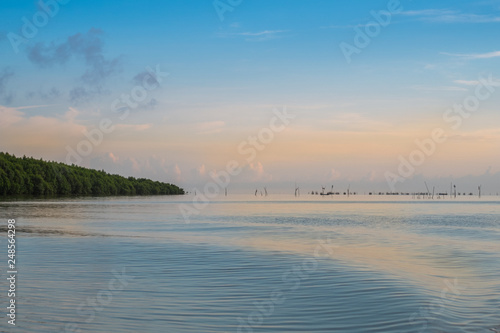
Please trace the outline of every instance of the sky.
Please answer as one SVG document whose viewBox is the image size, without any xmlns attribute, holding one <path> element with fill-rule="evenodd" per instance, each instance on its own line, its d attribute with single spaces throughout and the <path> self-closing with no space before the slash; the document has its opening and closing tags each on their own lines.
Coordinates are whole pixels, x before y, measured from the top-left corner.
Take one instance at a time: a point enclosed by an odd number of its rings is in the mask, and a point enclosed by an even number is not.
<svg viewBox="0 0 500 333">
<path fill-rule="evenodd" d="M 362 191 L 425 191 L 424 181 L 444 192 L 452 181 L 463 191 L 472 192 L 481 184 L 486 194 L 500 192 L 500 112 L 500 42 L 497 37 L 500 25 L 500 1 L 411 1 L 247 0 L 159 1 L 1 0 L 0 5 L 0 151 L 75 164 L 115 173 L 175 183 L 189 190 L 203 187 L 234 161 L 239 167 L 226 186 L 237 192 L 266 186 L 270 191 L 293 191 L 296 182 L 303 191 L 321 191 L 321 186 Z"/>
</svg>

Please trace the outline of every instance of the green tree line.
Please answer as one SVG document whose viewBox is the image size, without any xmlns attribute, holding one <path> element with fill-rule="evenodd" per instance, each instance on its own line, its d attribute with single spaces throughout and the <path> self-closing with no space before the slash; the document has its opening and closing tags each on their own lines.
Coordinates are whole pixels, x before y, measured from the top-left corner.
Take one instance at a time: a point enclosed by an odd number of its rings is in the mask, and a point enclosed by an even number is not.
<svg viewBox="0 0 500 333">
<path fill-rule="evenodd" d="M 99 171 L 74 165 L 67 165 L 62 163 L 39 160 L 25 156 L 21 158 L 0 151 L 0 196 L 25 195 L 31 195 L 35 196 L 44 195 L 77 196 L 102 196 L 125 195 L 173 195 L 184 194 L 184 190 L 175 185 L 142 178 L 124 177 L 107 173 L 103 170 Z"/>
</svg>

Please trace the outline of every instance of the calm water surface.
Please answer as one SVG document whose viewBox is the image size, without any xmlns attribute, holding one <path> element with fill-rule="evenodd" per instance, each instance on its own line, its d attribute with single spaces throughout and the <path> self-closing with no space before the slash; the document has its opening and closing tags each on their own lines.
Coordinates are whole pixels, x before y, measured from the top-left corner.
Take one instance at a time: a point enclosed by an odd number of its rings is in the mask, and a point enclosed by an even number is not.
<svg viewBox="0 0 500 333">
<path fill-rule="evenodd" d="M 410 198 L 304 196 L 300 198 L 281 196 L 258 197 L 232 196 L 214 201 L 186 221 L 178 208 L 192 203 L 190 196 L 177 197 L 89 198 L 0 202 L 1 218 L 17 218 L 18 302 L 18 324 L 14 330 L 9 326 L 4 312 L 0 327 L 1 332 L 493 332 L 500 329 L 500 198 L 465 198 L 455 201 L 417 201 Z M 6 233 L 4 220 L 0 245 L 5 253 L 1 267 L 2 309 L 6 304 Z"/>
</svg>

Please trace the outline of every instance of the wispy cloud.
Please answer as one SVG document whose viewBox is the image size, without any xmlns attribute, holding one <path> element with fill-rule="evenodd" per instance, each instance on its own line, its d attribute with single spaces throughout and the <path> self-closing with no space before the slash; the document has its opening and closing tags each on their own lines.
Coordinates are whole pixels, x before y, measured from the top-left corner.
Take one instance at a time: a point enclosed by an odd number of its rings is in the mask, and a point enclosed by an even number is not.
<svg viewBox="0 0 500 333">
<path fill-rule="evenodd" d="M 479 84 L 479 81 L 475 80 L 454 80 L 453 82 L 457 84 L 469 86 L 475 86 Z"/>
<path fill-rule="evenodd" d="M 439 23 L 491 23 L 500 22 L 500 16 L 477 14 L 463 13 L 455 10 L 445 9 L 424 9 L 422 10 L 413 10 L 403 11 L 397 14 L 401 16 L 412 17 L 416 20 Z M 364 24 L 356 24 L 334 25 L 322 27 L 328 29 L 343 29 L 362 28 L 375 24 L 373 23 L 366 23 Z"/>
<path fill-rule="evenodd" d="M 400 15 L 415 16 L 430 16 L 447 15 L 456 13 L 456 11 L 444 9 L 424 9 L 422 10 L 413 10 L 403 11 L 399 13 Z"/>
<path fill-rule="evenodd" d="M 231 32 L 219 33 L 218 36 L 223 38 L 236 37 L 246 37 L 247 42 L 248 41 L 263 41 L 273 39 L 280 37 L 280 35 L 286 32 L 288 32 L 288 30 L 262 30 L 264 31 L 252 32 Z"/>
<path fill-rule="evenodd" d="M 453 86 L 430 86 L 414 85 L 416 86 L 412 86 L 412 89 L 419 91 L 467 91 L 467 89 L 463 87 Z"/>
<path fill-rule="evenodd" d="M 487 59 L 491 58 L 500 57 L 500 51 L 495 51 L 493 52 L 484 53 L 466 54 L 461 54 L 444 52 L 440 52 L 440 54 L 446 55 L 448 56 L 459 57 L 467 59 Z"/>
<path fill-rule="evenodd" d="M 149 123 L 147 124 L 118 124 L 115 126 L 116 128 L 117 129 L 129 131 L 143 131 L 149 129 L 153 126 L 153 125 Z"/>
<path fill-rule="evenodd" d="M 282 30 L 264 30 L 266 31 L 257 32 L 251 33 L 253 32 L 248 32 L 236 33 L 236 35 L 249 36 L 262 36 L 273 35 L 284 32 L 286 31 Z"/>
<path fill-rule="evenodd" d="M 208 121 L 210 122 L 206 122 L 198 123 L 195 125 L 196 133 L 202 135 L 211 134 L 221 133 L 226 124 L 224 121 Z"/>
<path fill-rule="evenodd" d="M 418 19 L 424 21 L 444 23 L 491 23 L 500 22 L 500 17 L 491 15 L 475 14 L 463 13 L 458 11 L 446 9 L 427 9 L 423 10 L 419 10 L 403 11 L 399 15 L 416 17 Z"/>
<path fill-rule="evenodd" d="M 32 109 L 39 108 L 48 107 L 56 105 L 57 104 L 46 104 L 42 105 L 37 105 L 25 106 L 17 107 L 14 109 L 18 110 L 27 109 Z"/>
<path fill-rule="evenodd" d="M 368 26 L 372 26 L 377 24 L 372 22 L 371 23 L 359 24 L 355 24 L 337 25 L 333 25 L 321 27 L 323 29 L 347 29 L 360 28 L 364 28 Z"/>
<path fill-rule="evenodd" d="M 477 80 L 454 80 L 453 82 L 457 84 L 468 86 L 476 86 L 480 84 L 481 84 L 481 82 Z M 495 82 L 491 83 L 491 85 L 496 86 L 500 86 L 500 82 Z"/>
</svg>

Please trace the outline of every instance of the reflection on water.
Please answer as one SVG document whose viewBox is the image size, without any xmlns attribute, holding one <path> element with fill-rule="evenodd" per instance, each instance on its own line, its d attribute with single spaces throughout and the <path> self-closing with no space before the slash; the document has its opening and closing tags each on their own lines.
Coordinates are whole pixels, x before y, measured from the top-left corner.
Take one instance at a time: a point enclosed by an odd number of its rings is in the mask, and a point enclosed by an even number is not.
<svg viewBox="0 0 500 333">
<path fill-rule="evenodd" d="M 19 329 L 38 332 L 71 331 L 68 327 L 84 331 L 107 332 L 143 331 L 148 332 L 478 332 L 490 332 L 500 325 L 500 228 L 498 199 L 447 201 L 412 201 L 407 198 L 390 198 L 383 200 L 360 196 L 346 200 L 316 197 L 299 200 L 292 197 L 237 197 L 223 198 L 207 206 L 187 224 L 178 209 L 179 203 L 189 203 L 191 198 L 184 197 L 96 198 L 0 202 L 3 217 L 18 219 L 19 293 Z M 134 278 L 122 291 L 110 290 L 108 286 L 118 271 L 124 270 Z M 5 247 L 6 239 L 2 238 L 0 246 Z"/>
</svg>

